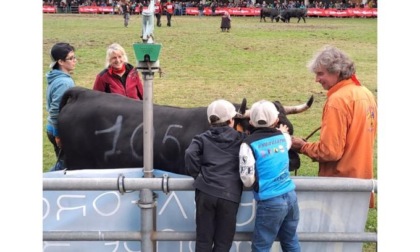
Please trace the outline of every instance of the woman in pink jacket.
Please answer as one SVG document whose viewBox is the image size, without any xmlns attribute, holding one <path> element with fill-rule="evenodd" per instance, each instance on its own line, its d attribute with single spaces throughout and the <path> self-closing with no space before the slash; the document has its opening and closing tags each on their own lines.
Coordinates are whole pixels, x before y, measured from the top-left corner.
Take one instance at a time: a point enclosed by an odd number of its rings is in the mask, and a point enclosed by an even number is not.
<svg viewBox="0 0 420 252">
<path fill-rule="evenodd" d="M 97 76 L 92 90 L 102 91 L 102 92 L 119 94 L 131 98 L 141 100 L 143 99 L 143 84 L 137 70 L 133 65 L 129 64 L 125 50 L 121 45 L 114 43 L 109 46 L 106 53 L 106 58 L 105 69 L 100 72 Z"/>
</svg>

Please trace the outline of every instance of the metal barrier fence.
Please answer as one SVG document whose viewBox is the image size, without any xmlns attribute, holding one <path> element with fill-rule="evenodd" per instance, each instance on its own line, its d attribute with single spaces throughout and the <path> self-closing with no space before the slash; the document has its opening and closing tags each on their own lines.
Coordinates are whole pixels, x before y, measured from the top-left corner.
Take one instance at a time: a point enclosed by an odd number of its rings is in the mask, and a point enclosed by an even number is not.
<svg viewBox="0 0 420 252">
<path fill-rule="evenodd" d="M 127 192 L 147 190 L 161 191 L 167 194 L 174 191 L 193 191 L 193 178 L 171 178 L 165 174 L 161 177 L 149 178 L 127 178 L 121 175 L 115 178 L 73 178 L 69 177 L 65 178 L 43 178 L 43 191 L 118 191 L 121 195 Z M 143 241 L 147 238 L 152 244 L 157 241 L 195 241 L 195 232 L 159 231 L 154 229 L 145 233 L 144 230 L 134 231 L 89 231 L 43 231 L 43 241 Z M 306 194 L 324 192 L 340 192 L 344 193 L 373 192 L 377 192 L 377 180 L 371 180 L 352 179 L 340 178 L 336 179 L 334 178 L 292 177 L 296 185 L 296 189 L 297 193 L 302 195 Z M 377 242 L 377 234 L 364 232 L 298 232 L 300 242 L 342 242 L 346 243 L 357 242 Z M 236 241 L 252 241 L 252 232 L 236 232 L 234 239 Z M 141 198 L 137 205 L 144 211 L 155 208 L 153 202 L 143 202 Z M 148 219 L 152 220 L 157 215 L 149 213 L 149 217 L 142 217 L 142 221 Z M 154 246 L 147 246 L 144 252 L 154 251 Z"/>
</svg>

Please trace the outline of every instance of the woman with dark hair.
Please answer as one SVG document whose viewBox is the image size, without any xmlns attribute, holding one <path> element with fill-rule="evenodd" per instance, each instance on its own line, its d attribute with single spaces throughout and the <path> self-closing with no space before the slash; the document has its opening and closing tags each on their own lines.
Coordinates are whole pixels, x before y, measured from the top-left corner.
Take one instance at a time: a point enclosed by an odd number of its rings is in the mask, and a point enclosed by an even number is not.
<svg viewBox="0 0 420 252">
<path fill-rule="evenodd" d="M 46 108 L 48 113 L 46 129 L 48 138 L 52 144 L 57 158 L 57 162 L 51 169 L 51 171 L 57 170 L 61 170 L 65 168 L 64 159 L 64 154 L 61 149 L 61 142 L 58 130 L 58 121 L 59 107 L 63 94 L 70 88 L 76 86 L 71 76 L 75 68 L 77 60 L 75 54 L 75 48 L 68 43 L 57 43 L 51 48 L 50 56 L 52 61 L 50 65 L 51 70 L 46 75 L 47 82 L 46 101 Z"/>
</svg>

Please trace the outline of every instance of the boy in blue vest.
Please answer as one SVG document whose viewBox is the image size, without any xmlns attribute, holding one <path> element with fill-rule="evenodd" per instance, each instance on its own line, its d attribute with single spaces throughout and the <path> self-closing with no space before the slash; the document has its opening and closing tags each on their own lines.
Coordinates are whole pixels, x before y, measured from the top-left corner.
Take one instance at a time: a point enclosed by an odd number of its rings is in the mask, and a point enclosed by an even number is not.
<svg viewBox="0 0 420 252">
<path fill-rule="evenodd" d="M 252 241 L 252 252 L 269 252 L 275 239 L 279 238 L 283 252 L 300 252 L 300 246 L 296 232 L 299 220 L 299 210 L 294 181 L 290 179 L 288 151 L 291 146 L 291 138 L 288 132 L 288 126 L 280 124 L 279 129 L 275 128 L 279 121 L 278 115 L 278 111 L 272 102 L 263 100 L 253 104 L 250 110 L 250 124 L 255 127 L 241 145 L 239 154 L 240 158 L 240 177 L 245 187 L 252 187 L 257 206 L 255 225 Z"/>
</svg>

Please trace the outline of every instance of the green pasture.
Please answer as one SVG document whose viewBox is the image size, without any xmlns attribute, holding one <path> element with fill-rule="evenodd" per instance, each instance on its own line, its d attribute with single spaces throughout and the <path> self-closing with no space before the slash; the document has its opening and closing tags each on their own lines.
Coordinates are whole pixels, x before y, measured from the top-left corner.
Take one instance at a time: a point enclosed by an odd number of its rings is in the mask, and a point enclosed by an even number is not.
<svg viewBox="0 0 420 252">
<path fill-rule="evenodd" d="M 306 23 L 292 19 L 290 24 L 271 22 L 260 22 L 259 17 L 232 17 L 232 30 L 228 33 L 220 32 L 221 17 L 173 16 L 172 27 L 166 27 L 166 17 L 162 16 L 162 27 L 154 27 L 155 42 L 163 45 L 159 59 L 163 75 L 155 74 L 153 85 L 153 103 L 185 107 L 206 106 L 215 99 L 223 98 L 239 104 L 245 97 L 249 105 L 261 99 L 278 100 L 285 105 L 294 105 L 304 103 L 312 94 L 315 100 L 311 109 L 303 113 L 288 116 L 295 128 L 295 135 L 305 137 L 320 125 L 322 110 L 326 97 L 326 92 L 315 80 L 314 75 L 307 70 L 306 65 L 316 51 L 328 44 L 336 46 L 346 52 L 356 63 L 357 76 L 361 82 L 377 96 L 377 19 L 357 18 L 307 18 Z M 50 63 L 49 50 L 55 42 L 68 42 L 75 46 L 78 62 L 73 77 L 78 86 L 92 88 L 96 75 L 104 68 L 106 47 L 112 43 L 120 43 L 127 51 L 130 63 L 137 66 L 132 43 L 140 42 L 141 26 L 141 15 L 131 16 L 128 28 L 123 26 L 123 17 L 117 15 L 43 14 L 43 94 L 45 95 L 46 85 L 45 74 Z M 53 149 L 43 130 L 43 172 L 48 171 L 55 161 Z M 301 155 L 302 165 L 298 172 L 298 176 L 317 176 L 317 163 Z M 377 208 L 370 210 L 366 228 L 367 232 L 377 232 Z M 363 251 L 376 251 L 376 244 L 366 243 Z M 43 125 L 46 119 L 45 102 L 44 98 Z M 319 135 L 315 134 L 310 140 L 316 140 Z M 377 169 L 375 156 L 375 178 Z"/>
</svg>

